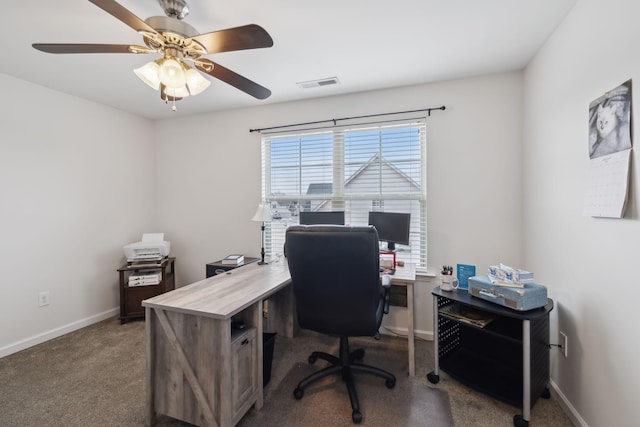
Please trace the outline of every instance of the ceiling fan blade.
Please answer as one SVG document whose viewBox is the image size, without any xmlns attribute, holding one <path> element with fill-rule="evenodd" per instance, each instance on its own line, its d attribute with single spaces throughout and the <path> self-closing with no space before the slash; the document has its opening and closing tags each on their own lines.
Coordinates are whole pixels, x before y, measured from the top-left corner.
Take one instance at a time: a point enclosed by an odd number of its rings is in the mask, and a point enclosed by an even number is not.
<svg viewBox="0 0 640 427">
<path fill-rule="evenodd" d="M 44 52 L 56 54 L 67 54 L 90 53 L 146 53 L 153 52 L 153 50 L 143 46 L 131 45 L 98 44 L 60 44 L 34 43 L 32 46 L 36 49 Z"/>
<path fill-rule="evenodd" d="M 251 24 L 243 26 L 202 34 L 196 36 L 191 38 L 204 46 L 209 54 L 214 53 L 260 48 L 273 47 L 273 41 L 270 35 L 261 27 L 255 24 Z"/>
<path fill-rule="evenodd" d="M 234 72 L 214 62 L 204 58 L 199 58 L 194 63 L 199 70 L 220 80 L 254 97 L 258 99 L 267 99 L 271 94 L 270 90 Z M 212 66 L 212 69 L 208 69 Z"/>
<path fill-rule="evenodd" d="M 111 0 L 89 0 L 89 1 L 121 21 L 136 31 L 144 31 L 152 33 L 157 33 L 155 29 L 150 26 L 127 9 L 115 1 Z"/>
</svg>

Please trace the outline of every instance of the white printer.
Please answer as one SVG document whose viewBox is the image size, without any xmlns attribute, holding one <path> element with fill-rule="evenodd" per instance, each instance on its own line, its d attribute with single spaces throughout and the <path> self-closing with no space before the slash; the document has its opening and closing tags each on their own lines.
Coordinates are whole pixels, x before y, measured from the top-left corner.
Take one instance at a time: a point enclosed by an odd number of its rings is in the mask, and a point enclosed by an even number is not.
<svg viewBox="0 0 640 427">
<path fill-rule="evenodd" d="M 164 233 L 143 233 L 141 241 L 125 245 L 124 248 L 125 255 L 129 263 L 146 261 L 149 262 L 160 261 L 169 255 L 170 249 L 170 242 L 164 240 Z"/>
</svg>

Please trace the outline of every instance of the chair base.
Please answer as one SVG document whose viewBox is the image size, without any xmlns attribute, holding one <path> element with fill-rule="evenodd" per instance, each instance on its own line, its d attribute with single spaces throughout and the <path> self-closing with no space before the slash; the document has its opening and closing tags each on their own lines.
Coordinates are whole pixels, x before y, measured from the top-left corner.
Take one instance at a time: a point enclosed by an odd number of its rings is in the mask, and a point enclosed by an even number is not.
<svg viewBox="0 0 640 427">
<path fill-rule="evenodd" d="M 297 387 L 294 391 L 294 397 L 299 400 L 303 397 L 304 389 L 314 382 L 322 378 L 335 374 L 340 374 L 347 387 L 352 407 L 352 419 L 355 424 L 360 423 L 362 419 L 354 380 L 353 373 L 358 372 L 366 373 L 378 376 L 385 379 L 385 385 L 390 389 L 395 386 L 396 380 L 394 375 L 381 369 L 371 366 L 359 363 L 364 357 L 364 349 L 358 349 L 352 352 L 349 351 L 348 337 L 340 337 L 340 353 L 338 357 L 322 352 L 313 352 L 309 357 L 309 363 L 313 364 L 318 358 L 327 361 L 330 365 L 312 374 L 300 381 Z"/>
</svg>

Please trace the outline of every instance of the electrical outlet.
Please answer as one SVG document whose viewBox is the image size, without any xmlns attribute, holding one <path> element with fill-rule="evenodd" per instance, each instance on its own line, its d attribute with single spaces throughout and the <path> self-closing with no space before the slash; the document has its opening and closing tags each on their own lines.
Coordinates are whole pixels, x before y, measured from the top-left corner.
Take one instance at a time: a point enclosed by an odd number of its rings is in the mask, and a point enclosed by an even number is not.
<svg viewBox="0 0 640 427">
<path fill-rule="evenodd" d="M 50 295 L 49 291 L 44 291 L 39 293 L 39 305 L 40 307 L 49 305 L 50 303 Z"/>
<path fill-rule="evenodd" d="M 568 339 L 566 334 L 562 332 L 559 332 L 559 340 L 564 357 L 568 357 Z"/>
</svg>

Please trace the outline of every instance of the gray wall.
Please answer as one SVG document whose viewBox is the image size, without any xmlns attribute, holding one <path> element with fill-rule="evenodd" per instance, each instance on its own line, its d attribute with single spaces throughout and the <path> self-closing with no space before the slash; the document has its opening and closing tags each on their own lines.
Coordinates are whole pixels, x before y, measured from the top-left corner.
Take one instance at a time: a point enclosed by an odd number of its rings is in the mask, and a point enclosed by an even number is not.
<svg viewBox="0 0 640 427">
<path fill-rule="evenodd" d="M 117 269 L 124 261 L 122 245 L 139 239 L 143 231 L 152 231 L 155 219 L 155 152 L 152 140 L 152 122 L 0 74 L 0 84 L 4 92 L 4 101 L 0 103 L 0 233 L 2 241 L 0 250 L 0 357 L 116 314 L 118 304 Z M 44 291 L 50 292 L 50 306 L 38 307 L 38 294 Z"/>
<path fill-rule="evenodd" d="M 590 102 L 627 80 L 640 78 L 639 30 L 640 2 L 628 0 L 609 1 L 581 0 L 528 67 L 525 75 L 524 180 L 525 263 L 532 268 L 541 282 L 548 286 L 557 304 L 553 312 L 552 337 L 556 338 L 558 329 L 568 335 L 568 358 L 563 357 L 556 351 L 552 363 L 552 380 L 569 404 L 568 408 L 578 425 L 603 426 L 630 426 L 639 424 L 640 409 L 636 395 L 640 387 L 640 374 L 637 361 L 639 347 L 636 315 L 640 292 L 640 282 L 636 273 L 640 248 L 640 223 L 638 219 L 638 157 L 632 154 L 628 210 L 624 219 L 591 218 L 582 216 L 583 199 L 589 170 L 588 143 L 588 110 Z M 638 95 L 633 96 L 634 109 L 631 123 L 638 125 Z"/>
</svg>

